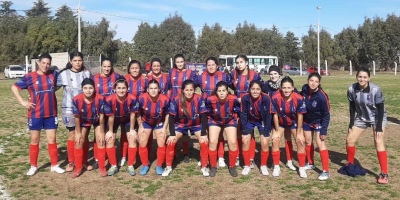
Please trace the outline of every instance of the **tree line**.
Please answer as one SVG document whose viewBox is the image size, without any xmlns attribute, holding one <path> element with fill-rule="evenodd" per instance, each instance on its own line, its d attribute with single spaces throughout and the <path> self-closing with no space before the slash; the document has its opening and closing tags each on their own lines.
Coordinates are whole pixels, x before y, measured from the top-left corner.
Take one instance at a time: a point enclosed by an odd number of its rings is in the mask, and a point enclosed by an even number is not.
<svg viewBox="0 0 400 200">
<path fill-rule="evenodd" d="M 96 23 L 81 21 L 82 52 L 86 55 L 104 55 L 114 60 L 117 66 L 123 66 L 127 64 L 129 57 L 136 59 L 144 63 L 154 57 L 158 57 L 167 63 L 169 58 L 173 57 L 176 53 L 183 53 L 190 62 L 203 62 L 209 56 L 217 56 L 223 54 L 274 55 L 278 56 L 281 65 L 286 64 L 298 66 L 301 59 L 303 66 L 317 66 L 317 34 L 316 27 L 310 26 L 307 34 L 298 39 L 292 31 L 281 33 L 278 27 L 274 26 L 270 29 L 258 27 L 254 24 L 246 22 L 239 23 L 234 31 L 229 32 L 223 29 L 223 25 L 216 23 L 211 25 L 205 24 L 197 37 L 191 25 L 182 18 L 178 13 L 169 16 L 159 24 L 150 24 L 144 21 L 139 25 L 138 30 L 130 42 L 115 39 L 116 32 L 111 28 L 108 20 L 104 17 Z M 37 0 L 30 9 L 25 11 L 25 15 L 20 15 L 12 6 L 12 1 L 1 1 L 0 18 L 0 66 L 10 64 L 23 63 L 25 54 L 33 58 L 44 52 L 56 53 L 77 50 L 78 26 L 77 14 L 69 7 L 64 5 L 57 9 L 55 14 L 51 16 L 51 10 L 43 0 Z M 348 67 L 350 60 L 355 67 L 364 66 L 371 67 L 374 60 L 379 70 L 388 70 L 394 66 L 393 62 L 397 61 L 400 53 L 400 17 L 390 13 L 385 19 L 377 17 L 372 19 L 367 18 L 356 28 L 351 27 L 345 28 L 339 33 L 333 36 L 323 28 L 320 32 L 320 53 L 321 63 L 326 59 L 330 68 Z"/>
</svg>

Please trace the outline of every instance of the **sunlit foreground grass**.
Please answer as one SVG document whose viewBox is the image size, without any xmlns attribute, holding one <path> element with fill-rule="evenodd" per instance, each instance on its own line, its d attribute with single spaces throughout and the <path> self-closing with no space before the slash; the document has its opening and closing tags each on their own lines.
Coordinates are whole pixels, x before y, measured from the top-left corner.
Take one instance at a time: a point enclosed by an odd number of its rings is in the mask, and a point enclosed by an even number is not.
<svg viewBox="0 0 400 200">
<path fill-rule="evenodd" d="M 390 124 L 386 131 L 386 145 L 389 155 L 389 173 L 390 183 L 384 186 L 376 184 L 376 177 L 379 173 L 379 166 L 373 144 L 373 138 L 370 130 L 360 139 L 357 148 L 356 159 L 365 168 L 370 171 L 367 176 L 353 178 L 341 175 L 336 172 L 346 160 L 345 149 L 345 141 L 348 124 L 348 104 L 346 96 L 346 88 L 355 81 L 355 75 L 351 76 L 347 74 L 333 71 L 333 77 L 323 77 L 322 82 L 323 89 L 328 93 L 331 104 L 332 117 L 328 135 L 328 145 L 330 152 L 331 179 L 323 182 L 317 180 L 321 165 L 318 152 L 315 156 L 317 171 L 308 171 L 309 179 L 301 179 L 296 172 L 290 171 L 284 167 L 285 157 L 283 148 L 281 162 L 282 174 L 279 178 L 262 176 L 255 168 L 249 176 L 231 177 L 226 168 L 219 169 L 216 177 L 212 178 L 202 176 L 197 166 L 198 152 L 198 144 L 194 141 L 194 146 L 190 151 L 190 156 L 194 159 L 189 163 L 180 163 L 182 154 L 178 153 L 176 167 L 171 175 L 165 178 L 155 175 L 155 162 L 147 176 L 128 176 L 125 165 L 116 176 L 101 178 L 96 171 L 86 172 L 80 177 L 76 179 L 71 179 L 68 174 L 60 174 L 50 173 L 49 162 L 44 134 L 41 138 L 39 165 L 40 169 L 36 176 L 28 177 L 24 175 L 29 167 L 29 157 L 28 153 L 29 139 L 26 123 L 26 111 L 15 99 L 11 94 L 10 87 L 15 80 L 0 80 L 0 102 L 2 106 L 0 125 L 0 145 L 4 152 L 0 156 L 0 175 L 7 190 L 15 199 L 112 199 L 116 198 L 129 199 L 205 199 L 217 198 L 222 199 L 278 199 L 282 198 L 299 199 L 391 199 L 400 198 L 399 190 L 399 152 L 398 148 L 400 111 L 399 94 L 397 84 L 400 79 L 398 76 L 377 74 L 371 81 L 379 85 L 383 90 L 386 100 L 385 105 L 388 110 Z M 58 133 L 59 158 L 62 165 L 66 157 L 66 131 L 61 122 Z M 306 77 L 293 77 L 296 87 L 300 89 L 306 81 Z M 155 146 L 150 160 L 154 161 Z M 59 103 L 61 99 L 61 91 L 58 91 Z M 23 91 L 23 96 L 27 98 L 27 93 Z M 135 167 L 140 167 L 139 159 Z M 272 164 L 270 157 L 268 165 Z M 239 174 L 242 168 L 238 168 Z M 256 163 L 260 162 L 257 157 Z"/>
</svg>

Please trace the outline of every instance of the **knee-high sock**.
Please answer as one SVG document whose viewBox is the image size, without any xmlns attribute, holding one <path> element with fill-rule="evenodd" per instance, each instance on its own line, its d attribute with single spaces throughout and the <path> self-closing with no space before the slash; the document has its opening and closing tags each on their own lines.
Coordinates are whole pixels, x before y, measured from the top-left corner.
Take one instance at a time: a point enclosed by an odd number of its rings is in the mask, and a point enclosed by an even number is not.
<svg viewBox="0 0 400 200">
<path fill-rule="evenodd" d="M 84 158 L 83 160 L 84 155 L 83 157 L 84 152 L 83 148 L 78 148 L 80 149 L 75 148 L 74 150 L 75 160 L 75 166 L 77 170 L 81 170 L 83 166 Z"/>
<path fill-rule="evenodd" d="M 306 145 L 306 149 L 307 161 L 308 163 L 313 165 L 314 163 L 314 156 L 313 158 L 314 154 L 313 156 L 314 152 L 313 154 L 314 150 L 314 146 L 312 145 Z"/>
<path fill-rule="evenodd" d="M 105 162 L 106 152 L 106 148 L 97 148 L 97 154 L 98 164 L 100 169 L 104 169 L 105 167 Z"/>
<path fill-rule="evenodd" d="M 116 156 L 116 151 L 115 147 L 110 147 L 112 148 L 106 148 L 106 151 L 109 163 L 113 166 L 116 166 L 117 165 Z"/>
<path fill-rule="evenodd" d="M 218 158 L 224 158 L 225 149 L 224 148 L 225 144 L 224 146 L 224 140 L 222 139 L 223 140 L 219 140 L 218 143 Z"/>
<path fill-rule="evenodd" d="M 33 166 L 37 167 L 38 158 L 39 150 L 39 145 L 37 144 L 30 144 L 30 149 L 29 153 L 30 157 L 30 162 L 31 166 Z"/>
<path fill-rule="evenodd" d="M 348 163 L 350 163 L 354 164 L 354 159 L 355 157 L 356 147 L 354 146 L 351 147 L 349 146 L 346 147 L 347 155 L 347 159 Z"/>
<path fill-rule="evenodd" d="M 147 166 L 149 165 L 149 161 L 148 159 L 149 153 L 147 147 L 147 146 L 145 147 L 139 147 L 139 153 L 141 161 L 143 166 Z"/>
<path fill-rule="evenodd" d="M 280 161 L 280 151 L 279 150 L 277 151 L 272 151 L 272 152 L 271 155 L 272 153 L 273 163 L 275 165 L 279 165 Z"/>
<path fill-rule="evenodd" d="M 172 166 L 173 161 L 175 154 L 175 149 L 176 143 L 172 143 L 172 144 L 167 145 L 166 152 L 166 166 Z"/>
<path fill-rule="evenodd" d="M 245 167 L 246 166 L 250 166 L 250 150 L 242 150 L 242 154 Z"/>
<path fill-rule="evenodd" d="M 86 139 L 83 145 L 83 156 L 82 161 L 84 165 L 86 163 L 88 159 L 89 147 L 89 141 L 87 140 Z"/>
<path fill-rule="evenodd" d="M 292 160 L 293 156 L 293 146 L 292 141 L 289 141 L 285 140 L 285 146 L 286 156 L 288 161 L 291 160 Z"/>
<path fill-rule="evenodd" d="M 269 151 L 261 151 L 261 159 L 260 166 L 266 166 L 268 161 L 269 153 Z"/>
<path fill-rule="evenodd" d="M 130 147 L 128 149 L 128 166 L 132 166 L 134 165 L 136 160 L 137 149 L 135 146 L 134 148 Z M 147 150 L 147 147 L 145 147 L 143 148 Z"/>
<path fill-rule="evenodd" d="M 128 151 L 128 144 L 127 135 L 126 133 L 124 134 L 121 133 L 120 143 L 121 153 L 121 157 L 125 157 L 126 158 Z"/>
<path fill-rule="evenodd" d="M 213 150 L 209 150 L 209 154 L 210 166 L 213 167 L 217 167 L 217 150 L 211 151 Z"/>
<path fill-rule="evenodd" d="M 209 150 L 208 146 L 205 142 L 201 142 L 203 143 L 200 143 L 200 155 L 201 163 L 202 167 L 206 167 L 208 162 L 208 150 Z"/>
<path fill-rule="evenodd" d="M 254 138 L 251 138 L 250 142 L 250 146 L 249 151 L 250 152 L 249 156 L 251 157 L 248 157 L 252 160 L 254 160 L 256 147 L 256 142 Z"/>
<path fill-rule="evenodd" d="M 162 166 L 165 160 L 166 154 L 166 146 L 162 146 L 164 147 L 158 147 L 157 150 L 157 166 Z"/>
<path fill-rule="evenodd" d="M 238 154 L 238 151 L 240 150 L 236 149 L 235 151 L 229 150 L 229 167 L 236 167 L 236 158 Z"/>
<path fill-rule="evenodd" d="M 327 149 L 323 150 L 320 150 L 320 154 L 322 165 L 324 171 L 329 172 L 329 153 Z"/>
<path fill-rule="evenodd" d="M 299 167 L 304 167 L 306 162 L 306 153 L 297 153 L 298 159 Z"/>
<path fill-rule="evenodd" d="M 74 162 L 75 156 L 74 158 L 74 153 L 75 141 L 73 140 L 67 140 L 67 148 L 68 162 Z"/>
<path fill-rule="evenodd" d="M 386 149 L 385 151 L 379 151 L 377 152 L 378 158 L 380 164 L 381 172 L 387 174 L 388 174 L 388 157 Z"/>
<path fill-rule="evenodd" d="M 58 153 L 57 144 L 55 143 L 51 144 L 48 144 L 48 152 L 50 157 L 51 165 L 53 166 L 57 165 L 58 159 Z"/>
</svg>

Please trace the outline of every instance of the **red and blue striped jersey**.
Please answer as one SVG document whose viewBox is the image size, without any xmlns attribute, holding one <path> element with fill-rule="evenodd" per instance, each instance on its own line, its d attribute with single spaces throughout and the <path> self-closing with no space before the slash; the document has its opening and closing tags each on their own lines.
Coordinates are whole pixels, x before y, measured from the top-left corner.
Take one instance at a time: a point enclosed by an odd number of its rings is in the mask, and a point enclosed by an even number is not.
<svg viewBox="0 0 400 200">
<path fill-rule="evenodd" d="M 186 70 L 180 71 L 175 68 L 172 68 L 169 73 L 170 78 L 171 82 L 171 94 L 170 98 L 172 99 L 176 97 L 181 91 L 181 87 L 184 81 L 188 79 L 193 80 L 196 84 L 197 82 L 197 77 L 198 79 L 196 72 L 191 70 Z"/>
<path fill-rule="evenodd" d="M 259 74 L 253 70 L 248 70 L 248 73 L 250 74 L 243 75 L 239 75 L 236 70 L 233 70 L 231 74 L 231 77 L 233 85 L 234 90 L 237 97 L 240 98 L 246 93 L 247 93 L 249 89 L 249 85 L 252 80 L 257 80 L 261 82 L 262 82 L 262 80 Z"/>
<path fill-rule="evenodd" d="M 276 92 L 274 96 L 272 98 L 272 113 L 277 114 L 278 114 L 279 120 L 279 125 L 282 126 L 286 127 L 291 126 L 295 124 L 297 124 L 297 115 L 298 113 L 302 113 L 302 114 L 306 113 L 306 106 L 303 98 L 304 97 L 299 94 L 295 92 L 293 92 L 291 96 L 291 100 L 287 101 L 285 101 L 280 90 L 280 92 Z"/>
<path fill-rule="evenodd" d="M 80 117 L 80 125 L 83 126 L 89 126 L 99 124 L 99 117 L 102 112 L 105 100 L 104 97 L 96 93 L 94 94 L 95 96 L 91 103 L 87 103 L 85 100 L 85 95 L 82 93 L 74 97 L 73 102 L 74 107 L 73 109 L 73 113 L 76 118 Z"/>
<path fill-rule="evenodd" d="M 233 119 L 237 120 L 237 116 L 240 111 L 240 104 L 236 96 L 234 95 L 228 94 L 228 95 L 224 102 L 219 101 L 217 96 L 216 95 L 212 95 L 207 98 L 206 102 L 207 114 L 209 119 L 211 119 L 219 124 L 224 125 L 229 123 Z"/>
<path fill-rule="evenodd" d="M 211 96 L 211 94 L 215 88 L 216 84 L 220 81 L 225 81 L 228 85 L 229 86 L 232 84 L 230 76 L 223 72 L 219 71 L 216 72 L 212 75 L 210 74 L 206 71 L 204 71 L 200 76 L 197 81 L 197 85 L 199 85 L 201 89 L 203 94 L 203 98 L 205 99 L 209 96 Z"/>
<path fill-rule="evenodd" d="M 96 93 L 101 95 L 104 96 L 109 96 L 114 93 L 113 86 L 116 81 L 120 76 L 119 74 L 115 73 L 113 73 L 109 76 L 104 76 L 100 73 L 97 74 L 92 77 L 92 78 L 95 83 L 95 87 Z"/>
<path fill-rule="evenodd" d="M 179 100 L 179 96 L 177 96 L 170 102 L 169 111 L 170 117 L 175 117 L 175 126 L 181 128 L 188 128 L 202 124 L 201 123 L 201 119 L 200 114 L 208 112 L 207 111 L 205 104 L 205 102 L 201 95 L 197 94 L 194 94 L 194 96 L 190 102 L 186 101 L 186 106 L 185 106 L 188 112 L 189 116 L 184 115 L 183 106 Z"/>
<path fill-rule="evenodd" d="M 27 89 L 29 93 L 29 102 L 34 103 L 36 108 L 28 110 L 28 118 L 45 118 L 55 116 L 57 116 L 57 101 L 55 93 L 56 89 L 56 85 L 58 73 L 55 71 L 51 73 L 44 75 L 39 74 L 35 71 L 36 72 L 31 72 L 27 74 L 14 84 L 18 88 L 21 90 L 23 89 Z"/>
<path fill-rule="evenodd" d="M 141 94 L 146 92 L 146 87 L 148 82 L 146 78 L 141 75 L 138 76 L 140 77 L 136 80 L 134 80 L 131 74 L 126 74 L 124 76 L 128 83 L 128 89 L 129 93 L 135 96 L 135 97 L 139 97 Z"/>
<path fill-rule="evenodd" d="M 110 96 L 106 97 L 106 101 L 104 103 L 104 107 L 103 111 L 106 116 L 114 116 L 115 118 L 115 122 L 124 123 L 125 123 L 129 122 L 130 118 L 130 114 L 131 112 L 135 113 L 138 112 L 138 104 L 136 98 L 132 94 L 128 94 L 124 101 L 121 102 L 118 98 L 117 94 L 113 94 Z"/>
<path fill-rule="evenodd" d="M 160 94 L 159 95 L 157 101 L 153 101 L 148 93 L 143 93 L 139 98 L 138 103 L 139 101 L 139 110 L 141 117 L 142 121 L 147 123 L 152 126 L 154 126 L 161 123 L 165 121 L 165 118 L 168 113 L 169 103 L 169 99 L 166 95 Z"/>
<path fill-rule="evenodd" d="M 160 77 L 155 77 L 151 74 L 147 77 L 148 81 L 150 81 L 154 79 L 158 81 L 161 93 L 165 95 L 167 95 L 170 87 L 170 76 L 169 78 L 168 74 L 163 73 L 162 72 Z"/>
</svg>

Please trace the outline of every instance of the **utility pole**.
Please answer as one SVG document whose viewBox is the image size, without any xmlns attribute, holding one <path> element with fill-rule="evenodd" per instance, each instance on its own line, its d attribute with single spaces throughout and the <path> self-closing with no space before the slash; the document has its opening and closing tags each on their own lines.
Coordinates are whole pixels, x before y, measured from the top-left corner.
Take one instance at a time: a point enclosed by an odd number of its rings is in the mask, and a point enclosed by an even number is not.
<svg viewBox="0 0 400 200">
<path fill-rule="evenodd" d="M 78 9 L 78 51 L 81 52 L 81 13 L 80 0 L 79 0 Z"/>
<path fill-rule="evenodd" d="M 318 14 L 317 32 L 317 55 L 318 67 L 317 65 L 318 69 L 318 74 L 320 74 L 320 25 L 319 12 L 321 8 L 320 6 L 317 6 Z"/>
</svg>

